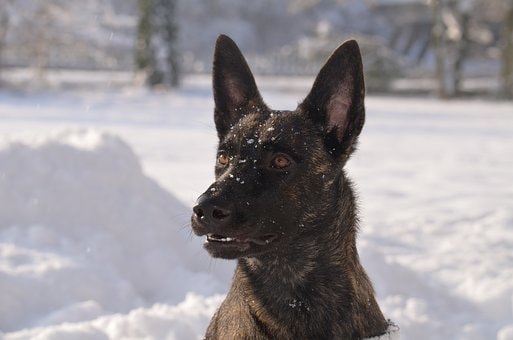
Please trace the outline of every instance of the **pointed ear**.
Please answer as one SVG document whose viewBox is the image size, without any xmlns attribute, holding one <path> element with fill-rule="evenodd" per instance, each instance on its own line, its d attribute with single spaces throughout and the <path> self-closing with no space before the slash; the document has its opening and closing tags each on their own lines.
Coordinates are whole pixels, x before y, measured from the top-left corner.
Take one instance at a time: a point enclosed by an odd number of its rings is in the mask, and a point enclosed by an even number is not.
<svg viewBox="0 0 513 340">
<path fill-rule="evenodd" d="M 343 154 L 349 156 L 355 145 L 364 123 L 365 118 L 364 101 L 365 89 L 361 56 L 358 44 L 353 39 L 345 42 L 334 51 L 320 71 L 309 94 L 300 106 L 301 110 L 310 116 L 313 121 L 323 129 L 325 137 L 325 143 L 328 151 L 337 157 Z"/>
<path fill-rule="evenodd" d="M 249 106 L 265 107 L 256 85 L 254 78 L 248 65 L 241 52 L 233 40 L 225 35 L 220 35 L 216 42 L 213 64 L 213 86 L 215 106 L 214 118 L 219 137 L 224 136 L 246 110 Z"/>
</svg>

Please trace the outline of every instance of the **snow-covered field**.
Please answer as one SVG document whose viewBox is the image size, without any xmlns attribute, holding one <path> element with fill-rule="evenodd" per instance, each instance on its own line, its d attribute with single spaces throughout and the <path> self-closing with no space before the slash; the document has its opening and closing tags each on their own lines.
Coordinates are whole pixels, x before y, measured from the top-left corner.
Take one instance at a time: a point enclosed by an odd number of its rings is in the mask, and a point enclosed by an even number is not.
<svg viewBox="0 0 513 340">
<path fill-rule="evenodd" d="M 140 89 L 22 93 L 0 91 L 0 339 L 199 339 L 231 280 L 232 262 L 210 259 L 201 248 L 202 241 L 190 234 L 188 222 L 194 199 L 212 182 L 216 137 L 212 116 L 212 103 L 209 78 L 193 78 L 178 92 L 152 94 Z M 439 102 L 435 99 L 367 98 L 367 124 L 362 134 L 360 148 L 348 165 L 360 195 L 362 224 L 359 246 L 361 257 L 374 283 L 383 312 L 400 326 L 402 339 L 513 339 L 513 104 L 478 101 Z M 261 80 L 263 96 L 273 108 L 293 108 L 310 86 L 304 82 L 285 92 L 287 81 Z"/>
</svg>

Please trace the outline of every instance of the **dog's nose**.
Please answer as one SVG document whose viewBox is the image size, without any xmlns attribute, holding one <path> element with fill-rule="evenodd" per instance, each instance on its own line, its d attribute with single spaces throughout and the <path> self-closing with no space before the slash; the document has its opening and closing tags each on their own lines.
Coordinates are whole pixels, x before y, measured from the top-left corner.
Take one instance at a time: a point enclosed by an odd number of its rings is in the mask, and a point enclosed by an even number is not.
<svg viewBox="0 0 513 340">
<path fill-rule="evenodd" d="M 220 202 L 212 202 L 214 201 L 203 196 L 198 200 L 198 204 L 193 208 L 193 212 L 198 220 L 202 222 L 205 226 L 220 227 L 227 225 L 230 221 L 232 213 L 230 208 L 226 206 L 221 206 Z"/>
<path fill-rule="evenodd" d="M 198 205 L 193 208 L 193 210 L 196 215 L 200 220 L 207 219 L 211 219 L 214 221 L 220 221 L 225 219 L 229 217 L 231 213 L 230 210 L 221 207 L 215 206 L 206 206 Z"/>
</svg>

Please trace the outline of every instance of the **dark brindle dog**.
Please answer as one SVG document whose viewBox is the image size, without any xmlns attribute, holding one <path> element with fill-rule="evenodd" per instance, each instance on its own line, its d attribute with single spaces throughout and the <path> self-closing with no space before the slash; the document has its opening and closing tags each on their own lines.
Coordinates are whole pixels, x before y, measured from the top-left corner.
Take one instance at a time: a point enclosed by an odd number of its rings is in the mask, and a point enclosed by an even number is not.
<svg viewBox="0 0 513 340">
<path fill-rule="evenodd" d="M 353 151 L 364 122 L 364 82 L 359 47 L 355 41 L 347 41 L 334 52 L 321 70 L 308 96 L 294 111 L 272 111 L 262 100 L 251 72 L 239 49 L 230 38 L 221 35 L 216 42 L 213 70 L 213 83 L 215 103 L 215 122 L 219 139 L 217 162 L 215 169 L 216 180 L 200 198 L 192 216 L 192 227 L 196 235 L 206 235 L 205 249 L 214 257 L 239 260 L 230 291 L 208 327 L 206 339 L 358 339 L 385 334 L 387 323 L 375 299 L 371 283 L 359 261 L 356 243 L 358 224 L 357 209 L 351 183 L 346 176 L 344 166 Z"/>
</svg>

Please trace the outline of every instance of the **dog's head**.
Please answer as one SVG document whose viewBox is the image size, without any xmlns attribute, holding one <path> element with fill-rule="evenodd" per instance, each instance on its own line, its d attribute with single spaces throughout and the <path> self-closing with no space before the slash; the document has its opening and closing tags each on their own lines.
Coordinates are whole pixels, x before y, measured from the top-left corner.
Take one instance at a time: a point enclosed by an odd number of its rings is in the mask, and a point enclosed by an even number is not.
<svg viewBox="0 0 513 340">
<path fill-rule="evenodd" d="M 339 209 L 333 205 L 340 203 L 338 181 L 344 180 L 343 167 L 352 152 L 364 123 L 364 84 L 360 52 L 356 41 L 347 41 L 335 50 L 319 73 L 309 94 L 294 111 L 283 111 L 271 110 L 263 101 L 247 63 L 235 43 L 228 36 L 221 35 L 216 42 L 213 70 L 213 82 L 215 105 L 215 120 L 219 141 L 214 183 L 199 197 L 197 206 L 193 207 L 192 228 L 196 235 L 207 235 L 205 247 L 213 257 L 228 258 L 251 257 L 277 250 L 280 244 L 292 242 L 314 231 L 322 216 L 333 214 Z"/>
</svg>

